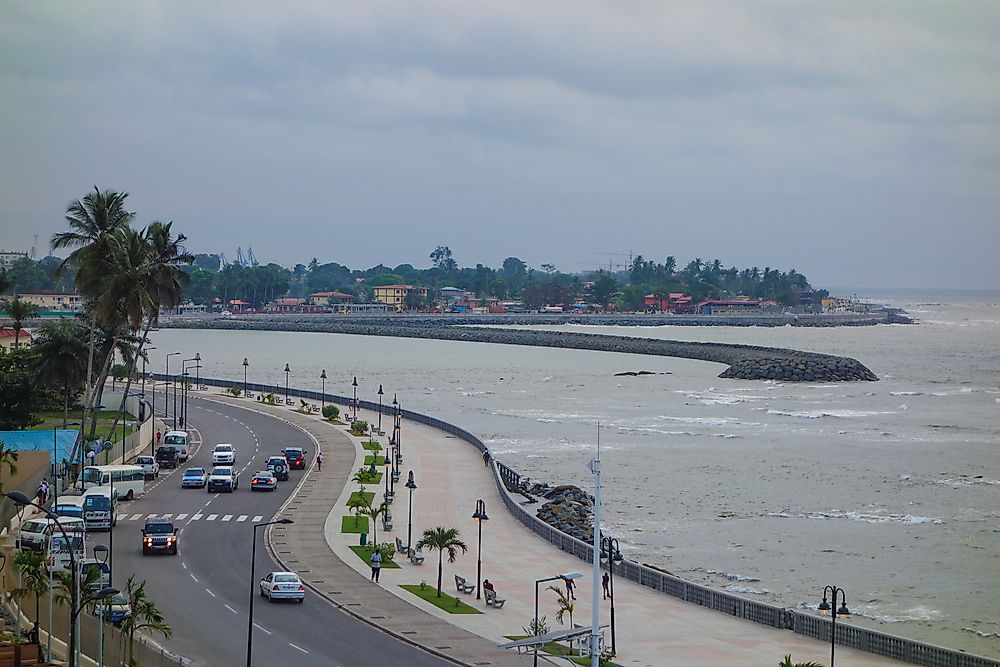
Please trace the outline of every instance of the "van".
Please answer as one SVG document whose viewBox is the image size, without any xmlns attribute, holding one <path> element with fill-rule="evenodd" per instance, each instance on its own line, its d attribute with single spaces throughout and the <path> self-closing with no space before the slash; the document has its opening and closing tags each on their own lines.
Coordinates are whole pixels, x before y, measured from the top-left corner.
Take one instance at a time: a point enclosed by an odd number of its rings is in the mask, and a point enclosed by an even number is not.
<svg viewBox="0 0 1000 667">
<path fill-rule="evenodd" d="M 49 537 L 48 558 L 48 567 L 51 572 L 69 571 L 72 561 L 80 562 L 86 555 L 86 535 L 82 527 L 72 531 L 67 528 L 65 537 L 58 529 Z"/>
<path fill-rule="evenodd" d="M 84 495 L 83 514 L 86 530 L 110 529 L 117 524 L 118 514 L 118 490 L 105 486 L 90 488 Z"/>
<path fill-rule="evenodd" d="M 35 518 L 24 522 L 17 531 L 16 544 L 17 548 L 38 551 L 43 551 L 47 548 L 49 537 L 55 533 L 61 534 L 55 520 L 50 518 Z M 64 530 L 68 533 L 72 531 L 83 531 L 85 527 L 84 519 L 75 517 L 58 517 L 58 523 L 62 524 Z"/>
<path fill-rule="evenodd" d="M 110 567 L 107 562 L 101 562 L 95 559 L 86 559 L 80 560 L 81 575 L 82 573 L 81 582 L 87 582 L 89 570 L 96 570 L 100 574 L 94 575 L 94 580 L 89 584 L 88 591 L 94 593 L 106 587 L 110 586 Z"/>
<path fill-rule="evenodd" d="M 60 516 L 83 518 L 83 507 L 84 499 L 82 495 L 60 495 L 53 508 L 54 513 Z"/>
<path fill-rule="evenodd" d="M 163 437 L 163 445 L 170 445 L 175 446 L 178 452 L 178 461 L 182 463 L 187 461 L 189 457 L 188 444 L 188 435 L 186 431 L 178 431 L 168 431 Z"/>
</svg>

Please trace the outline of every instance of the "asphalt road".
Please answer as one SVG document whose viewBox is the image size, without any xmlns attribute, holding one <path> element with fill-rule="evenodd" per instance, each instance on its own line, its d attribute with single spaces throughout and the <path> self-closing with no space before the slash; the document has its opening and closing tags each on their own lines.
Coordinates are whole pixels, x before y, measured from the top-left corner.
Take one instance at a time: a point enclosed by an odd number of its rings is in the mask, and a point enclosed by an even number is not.
<svg viewBox="0 0 1000 667">
<path fill-rule="evenodd" d="M 251 475 L 264 467 L 265 460 L 287 446 L 299 446 L 308 450 L 307 465 L 311 465 L 315 445 L 304 433 L 274 418 L 217 403 L 191 398 L 188 405 L 193 443 L 202 442 L 188 463 L 175 470 L 162 471 L 158 479 L 147 484 L 144 496 L 121 504 L 118 527 L 114 530 L 113 585 L 123 589 L 128 575 L 147 580 L 147 591 L 175 632 L 169 641 L 155 635 L 154 640 L 169 650 L 191 658 L 198 666 L 227 667 L 245 662 L 250 581 L 250 555 L 254 521 L 269 521 L 293 491 L 305 472 L 295 471 L 273 492 L 250 492 Z M 315 665 L 353 667 L 390 664 L 436 667 L 453 664 L 392 637 L 343 612 L 307 589 L 305 603 L 287 602 L 270 603 L 258 595 L 254 604 L 254 663 L 260 665 Z M 241 472 L 239 489 L 232 494 L 209 494 L 206 490 L 180 489 L 180 477 L 187 464 L 211 468 L 211 449 L 219 442 L 232 443 L 236 450 L 236 469 Z M 160 555 L 142 556 L 140 530 L 147 516 L 170 514 L 179 530 L 179 556 Z M 279 568 L 264 550 L 263 529 L 258 529 L 256 580 Z M 106 539 L 99 533 L 93 543 Z"/>
</svg>

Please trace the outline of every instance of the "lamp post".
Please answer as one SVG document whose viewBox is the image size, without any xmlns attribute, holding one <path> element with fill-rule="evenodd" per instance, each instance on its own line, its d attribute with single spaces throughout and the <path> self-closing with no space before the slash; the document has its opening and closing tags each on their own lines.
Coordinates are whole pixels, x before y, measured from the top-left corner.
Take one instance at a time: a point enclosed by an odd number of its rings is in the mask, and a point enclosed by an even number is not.
<svg viewBox="0 0 1000 667">
<path fill-rule="evenodd" d="M 253 531 L 251 562 L 250 579 L 250 597 L 248 619 L 247 642 L 246 663 L 247 667 L 251 667 L 252 663 L 253 618 L 254 602 L 256 595 L 255 567 L 256 545 L 256 536 L 258 528 L 264 527 L 276 524 L 291 524 L 295 522 L 289 518 L 283 518 L 273 521 L 256 524 L 253 524 Z"/>
<path fill-rule="evenodd" d="M 67 544 L 70 558 L 71 570 L 70 615 L 70 634 L 68 646 L 69 662 L 69 667 L 77 667 L 76 656 L 73 648 L 76 644 L 77 633 L 76 622 L 78 614 L 78 585 L 77 581 L 78 573 L 73 545 L 62 524 L 54 513 L 46 508 L 32 501 L 23 493 L 19 491 L 12 491 L 4 495 L 20 507 L 30 505 L 40 510 L 49 518 L 55 520 L 55 524 Z"/>
<path fill-rule="evenodd" d="M 352 412 L 352 420 L 357 420 L 357 391 L 358 385 L 357 378 L 358 377 L 354 376 L 352 384 L 353 389 Z"/>
<path fill-rule="evenodd" d="M 412 539 L 412 504 L 413 490 L 417 489 L 412 469 L 408 473 L 408 479 L 405 485 L 409 490 L 408 519 L 407 544 L 407 557 L 411 556 L 413 552 Z"/>
<path fill-rule="evenodd" d="M 595 481 L 593 519 L 592 566 L 592 602 L 590 643 L 591 667 L 599 667 L 600 653 L 600 613 L 599 602 L 600 570 L 600 547 L 601 525 L 600 519 L 601 507 L 601 492 L 602 488 L 601 477 L 600 442 L 600 424 L 598 424 L 597 437 L 597 454 L 588 464 L 589 471 L 594 475 Z"/>
<path fill-rule="evenodd" d="M 322 382 L 321 399 L 321 416 L 325 407 L 325 383 L 327 378 L 327 374 L 325 369 L 323 369 L 320 377 Z"/>
<path fill-rule="evenodd" d="M 284 371 L 286 376 L 285 389 L 285 404 L 288 405 L 289 403 L 289 381 L 290 367 L 287 362 Z"/>
<path fill-rule="evenodd" d="M 399 463 L 401 463 L 401 458 L 398 446 L 396 445 L 399 434 L 399 420 L 398 422 L 399 404 L 396 395 L 394 394 L 392 405 L 393 405 L 393 432 L 390 440 L 394 447 L 395 477 L 399 478 Z"/>
<path fill-rule="evenodd" d="M 535 637 L 539 635 L 538 621 L 539 615 L 539 584 L 550 581 L 561 580 L 571 580 L 580 578 L 584 575 L 576 570 L 558 575 L 540 579 L 535 581 L 534 614 L 534 624 L 532 629 Z M 534 646 L 534 656 L 533 661 L 534 667 L 538 666 L 538 647 Z"/>
<path fill-rule="evenodd" d="M 395 440 L 396 444 L 396 450 L 397 462 L 401 463 L 403 459 L 401 451 L 401 405 L 397 405 L 396 412 L 396 422 L 395 426 L 396 436 Z"/>
<path fill-rule="evenodd" d="M 196 371 L 196 378 L 195 389 L 200 391 L 200 373 L 201 363 L 200 365 L 201 358 L 200 353 L 196 353 L 195 359 L 197 363 L 195 367 Z"/>
<path fill-rule="evenodd" d="M 477 566 L 477 591 L 476 600 L 481 599 L 481 569 L 482 561 L 481 557 L 482 547 L 482 528 L 483 522 L 489 519 L 487 515 L 484 499 L 478 499 L 475 512 L 473 513 L 472 518 L 478 521 L 478 543 Z"/>
<path fill-rule="evenodd" d="M 154 350 L 157 348 L 154 346 L 147 346 L 143 348 L 142 363 L 142 369 L 141 380 L 142 386 L 141 390 L 144 394 L 145 390 L 146 372 L 147 354 L 149 350 Z"/>
<path fill-rule="evenodd" d="M 382 413 L 383 389 L 382 385 L 380 384 L 377 394 L 379 398 L 378 424 L 377 429 L 380 435 L 382 434 L 382 429 L 381 425 Z"/>
<path fill-rule="evenodd" d="M 835 638 L 836 620 L 839 615 L 846 617 L 850 617 L 850 612 L 846 605 L 846 595 L 845 590 L 836 586 L 826 585 L 823 590 L 823 598 L 818 608 L 820 615 L 831 615 L 831 657 L 830 666 L 834 667 L 835 651 Z M 831 597 L 831 602 L 827 603 L 827 591 L 830 591 Z M 837 607 L 838 593 L 840 596 L 840 608 Z"/>
<path fill-rule="evenodd" d="M 614 561 L 622 561 L 619 544 L 617 538 L 609 537 L 601 537 L 601 551 L 602 557 L 607 553 L 609 578 L 610 615 L 611 635 L 611 643 L 612 653 L 616 653 L 616 636 L 614 595 L 613 572 Z"/>
<path fill-rule="evenodd" d="M 244 370 L 243 397 L 245 397 L 248 395 L 247 388 L 247 371 L 249 364 L 248 359 L 249 358 L 245 357 L 242 363 Z"/>
<path fill-rule="evenodd" d="M 168 383 L 170 381 L 169 362 L 171 356 L 179 355 L 182 353 L 178 351 L 177 352 L 169 353 L 166 356 L 165 378 Z M 165 385 L 164 414 L 164 418 L 166 419 L 168 415 L 168 408 L 169 404 L 168 400 L 169 384 Z"/>
<path fill-rule="evenodd" d="M 182 428 L 186 428 L 187 416 L 189 374 L 187 364 L 190 362 L 194 362 L 196 366 L 200 368 L 200 364 L 201 358 L 200 353 L 196 353 L 195 357 L 188 359 L 182 360 L 182 404 L 180 424 Z"/>
<path fill-rule="evenodd" d="M 99 667 L 103 667 L 104 663 L 104 624 L 106 619 L 107 613 L 106 605 L 102 605 L 102 611 L 100 619 L 99 659 L 98 663 Z M 109 546 L 99 544 L 93 547 L 93 552 L 95 560 L 102 565 L 106 563 L 110 552 Z M 110 587 L 106 590 L 113 590 L 116 595 L 119 591 L 116 589 L 111 589 Z M 102 592 L 107 589 L 102 588 Z M 51 628 L 51 621 L 49 627 Z"/>
</svg>

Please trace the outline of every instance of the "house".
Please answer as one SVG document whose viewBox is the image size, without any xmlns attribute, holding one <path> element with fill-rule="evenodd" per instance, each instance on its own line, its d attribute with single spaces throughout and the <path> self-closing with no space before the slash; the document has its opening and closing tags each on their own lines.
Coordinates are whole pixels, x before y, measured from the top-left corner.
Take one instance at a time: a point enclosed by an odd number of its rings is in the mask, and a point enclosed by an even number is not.
<svg viewBox="0 0 1000 667">
<path fill-rule="evenodd" d="M 682 293 L 677 293 L 671 292 L 665 297 L 659 297 L 655 294 L 649 294 L 644 296 L 644 305 L 647 310 L 652 310 L 674 312 L 687 312 L 693 298 Z"/>
<path fill-rule="evenodd" d="M 303 308 L 307 300 L 300 298 L 284 297 L 277 299 L 266 307 L 267 312 L 302 312 Z"/>
<path fill-rule="evenodd" d="M 705 300 L 698 303 L 694 306 L 694 313 L 706 315 L 728 315 L 757 313 L 763 311 L 766 305 L 771 305 L 771 302 L 763 302 L 759 300 L 751 300 L 747 298 L 740 298 L 732 300 Z"/>
<path fill-rule="evenodd" d="M 400 284 L 371 287 L 375 302 L 383 303 L 401 310 L 407 308 L 407 300 L 410 295 L 413 294 L 422 300 L 426 300 L 428 293 L 428 288 L 419 286 Z"/>
<path fill-rule="evenodd" d="M 53 290 L 42 290 L 35 293 L 24 293 L 19 295 L 22 301 L 33 304 L 41 311 L 83 312 L 83 301 L 79 294 L 61 292 Z"/>
<path fill-rule="evenodd" d="M 337 291 L 319 291 L 308 295 L 307 302 L 310 305 L 320 305 L 320 306 L 352 303 L 354 298 L 353 295 Z"/>
<path fill-rule="evenodd" d="M 28 258 L 28 253 L 23 251 L 0 251 L 0 268 L 9 268 L 17 261 L 24 258 Z"/>
<path fill-rule="evenodd" d="M 10 327 L 0 327 L 0 347 L 6 351 L 14 349 L 16 334 L 15 330 Z M 26 329 L 21 329 L 19 336 L 19 346 L 23 347 L 31 343 L 31 333 Z"/>
</svg>

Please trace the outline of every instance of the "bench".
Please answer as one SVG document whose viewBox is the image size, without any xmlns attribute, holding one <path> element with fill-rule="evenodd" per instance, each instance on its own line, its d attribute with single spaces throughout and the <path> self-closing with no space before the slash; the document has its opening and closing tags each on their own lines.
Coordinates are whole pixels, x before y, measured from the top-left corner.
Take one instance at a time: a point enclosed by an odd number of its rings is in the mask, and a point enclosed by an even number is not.
<svg viewBox="0 0 1000 667">
<path fill-rule="evenodd" d="M 468 594 L 472 593 L 476 587 L 468 582 L 465 578 L 461 576 L 456 574 L 454 575 L 456 586 L 457 591 L 461 593 Z"/>
<path fill-rule="evenodd" d="M 410 560 L 412 564 L 419 565 L 423 564 L 425 557 L 420 549 L 417 549 L 410 552 Z"/>
<path fill-rule="evenodd" d="M 395 538 L 396 550 L 398 554 L 408 553 L 408 547 L 401 542 L 400 536 Z"/>
<path fill-rule="evenodd" d="M 507 599 L 498 596 L 495 590 L 483 589 L 483 592 L 485 596 L 487 606 L 492 606 L 498 609 L 502 607 Z"/>
</svg>

